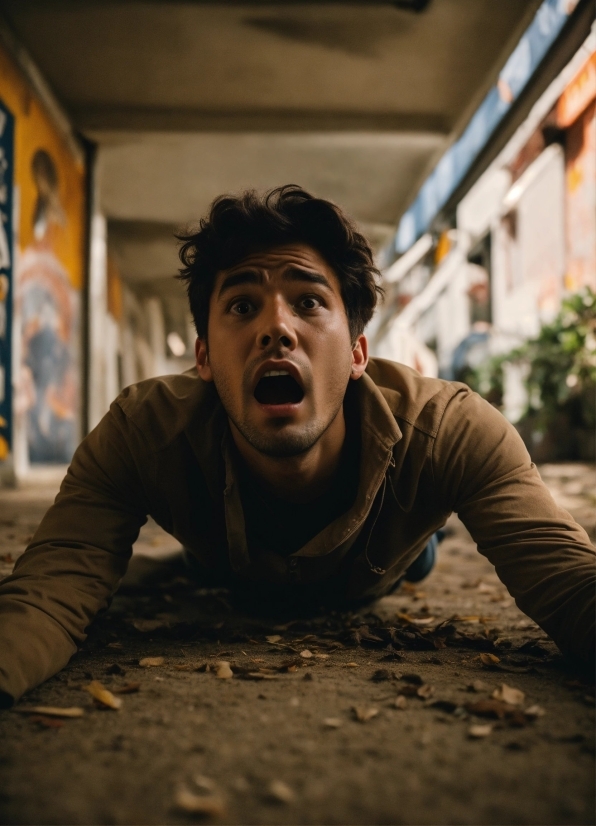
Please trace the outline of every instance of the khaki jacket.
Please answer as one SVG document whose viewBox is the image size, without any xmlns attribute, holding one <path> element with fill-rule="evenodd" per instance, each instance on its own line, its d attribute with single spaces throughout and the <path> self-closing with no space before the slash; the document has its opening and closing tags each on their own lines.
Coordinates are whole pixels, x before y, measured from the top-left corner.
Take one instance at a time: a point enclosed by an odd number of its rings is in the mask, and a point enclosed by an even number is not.
<svg viewBox="0 0 596 826">
<path fill-rule="evenodd" d="M 456 511 L 520 607 L 565 650 L 589 661 L 594 657 L 595 553 L 585 532 L 552 500 L 515 429 L 492 407 L 462 384 L 424 378 L 409 368 L 383 360 L 372 360 L 365 375 L 354 384 L 361 425 L 360 487 L 351 508 L 290 557 L 248 549 L 227 420 L 213 385 L 205 383 L 193 372 L 145 381 L 125 389 L 93 432 L 79 445 L 57 497 L 12 574 L 0 584 L 0 690 L 15 699 L 62 668 L 82 641 L 93 617 L 107 605 L 125 572 L 133 544 L 148 514 L 192 552 L 206 573 L 258 597 L 314 599 L 334 605 L 378 597 L 388 592 L 452 512 Z"/>
</svg>

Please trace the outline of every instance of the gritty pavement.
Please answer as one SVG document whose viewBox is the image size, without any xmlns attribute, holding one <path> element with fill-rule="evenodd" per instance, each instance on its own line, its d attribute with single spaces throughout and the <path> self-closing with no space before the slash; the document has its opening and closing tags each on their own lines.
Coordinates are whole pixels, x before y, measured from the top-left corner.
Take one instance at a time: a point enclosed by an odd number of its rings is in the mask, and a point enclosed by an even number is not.
<svg viewBox="0 0 596 826">
<path fill-rule="evenodd" d="M 333 615 L 307 620 L 249 618 L 235 611 L 225 592 L 200 589 L 182 575 L 175 562 L 176 543 L 151 522 L 142 530 L 129 572 L 108 613 L 94 623 L 87 642 L 63 672 L 25 696 L 14 709 L 0 712 L 0 823 L 9 824 L 594 824 L 594 687 L 518 609 L 461 524 L 452 519 L 434 571 L 422 584 L 406 587 L 359 615 Z M 0 576 L 6 576 L 53 498 L 55 487 L 47 484 L 0 492 Z M 596 473 L 587 464 L 547 465 L 540 469 L 555 498 L 596 538 Z M 76 717 L 55 716 L 64 708 L 78 709 Z"/>
</svg>

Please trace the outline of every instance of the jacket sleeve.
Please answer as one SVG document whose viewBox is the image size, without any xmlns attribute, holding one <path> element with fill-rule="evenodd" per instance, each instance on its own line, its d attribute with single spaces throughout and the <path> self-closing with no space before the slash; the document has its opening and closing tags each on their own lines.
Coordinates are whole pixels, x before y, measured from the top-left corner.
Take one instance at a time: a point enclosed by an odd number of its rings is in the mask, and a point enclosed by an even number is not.
<svg viewBox="0 0 596 826">
<path fill-rule="evenodd" d="M 0 692 L 2 704 L 6 706 L 17 700 L 23 693 L 44 681 L 64 667 L 86 635 L 86 628 L 98 611 L 105 609 L 125 572 L 132 548 L 148 511 L 143 491 L 141 472 L 134 462 L 129 445 L 131 439 L 138 442 L 139 436 L 115 402 L 109 412 L 95 429 L 78 447 L 55 502 L 46 514 L 27 549 L 17 562 L 12 574 L 0 583 Z"/>
<path fill-rule="evenodd" d="M 596 575 L 595 552 L 586 533 L 565 510 L 557 506 L 540 476 L 515 428 L 494 408 L 476 394 L 463 389 L 453 397 L 445 409 L 433 451 L 433 471 L 439 495 L 444 496 L 469 530 L 480 551 L 494 564 L 498 575 L 522 610 L 552 637 L 562 651 L 578 657 L 588 664 L 594 664 Z"/>
</svg>

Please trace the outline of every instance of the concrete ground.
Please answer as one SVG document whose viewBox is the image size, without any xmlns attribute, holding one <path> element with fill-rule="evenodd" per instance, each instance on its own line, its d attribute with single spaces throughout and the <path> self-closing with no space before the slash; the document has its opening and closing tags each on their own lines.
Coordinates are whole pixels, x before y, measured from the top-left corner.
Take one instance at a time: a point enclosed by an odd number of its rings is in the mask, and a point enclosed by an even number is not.
<svg viewBox="0 0 596 826">
<path fill-rule="evenodd" d="M 308 621 L 259 621 L 236 614 L 224 593 L 200 590 L 161 558 L 177 546 L 153 524 L 143 529 L 129 577 L 106 616 L 96 622 L 85 645 L 63 672 L 25 696 L 14 710 L 0 712 L 0 823 L 13 824 L 183 824 L 199 822 L 266 824 L 594 824 L 594 688 L 562 658 L 540 629 L 516 608 L 488 562 L 480 556 L 461 523 L 453 519 L 430 578 L 380 602 L 364 615 L 334 616 Z M 7 574 L 54 495 L 49 483 L 0 494 L 0 577 Z M 589 465 L 546 465 L 540 469 L 555 498 L 596 538 L 596 477 Z M 38 706 L 82 708 L 81 717 L 66 718 L 27 709 Z M 96 695 L 121 708 L 111 710 L 88 692 L 94 680 L 112 693 Z"/>
</svg>

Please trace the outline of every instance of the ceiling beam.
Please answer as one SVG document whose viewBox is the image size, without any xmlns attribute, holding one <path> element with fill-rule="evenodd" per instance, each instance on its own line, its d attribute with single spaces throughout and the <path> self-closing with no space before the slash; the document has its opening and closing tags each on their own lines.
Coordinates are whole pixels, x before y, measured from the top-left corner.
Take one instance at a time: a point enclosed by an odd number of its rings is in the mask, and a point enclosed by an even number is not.
<svg viewBox="0 0 596 826">
<path fill-rule="evenodd" d="M 272 133 L 279 132 L 396 132 L 448 134 L 451 126 L 445 117 L 430 113 L 386 113 L 354 111 L 335 112 L 311 110 L 249 110 L 219 111 L 188 108 L 112 106 L 114 105 L 95 105 L 68 106 L 72 120 L 81 131 L 151 131 L 247 133 L 258 132 Z"/>
</svg>

